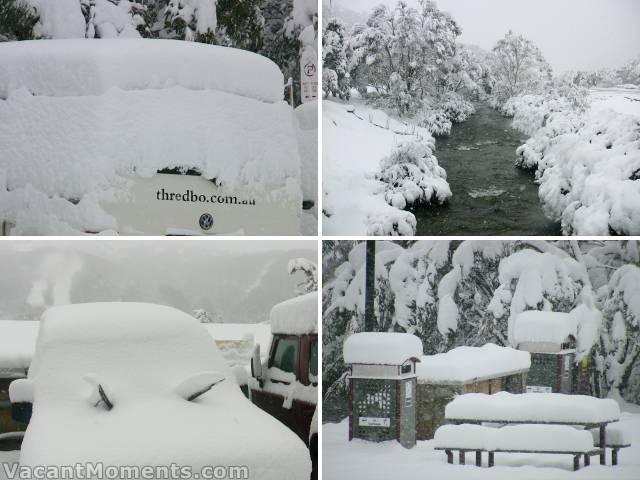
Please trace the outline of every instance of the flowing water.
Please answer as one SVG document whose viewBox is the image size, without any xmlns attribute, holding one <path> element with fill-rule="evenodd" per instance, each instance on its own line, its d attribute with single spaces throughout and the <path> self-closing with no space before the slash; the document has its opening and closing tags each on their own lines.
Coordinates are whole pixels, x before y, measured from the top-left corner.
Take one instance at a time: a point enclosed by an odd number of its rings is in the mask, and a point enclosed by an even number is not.
<svg viewBox="0 0 640 480">
<path fill-rule="evenodd" d="M 486 105 L 476 104 L 476 113 L 466 121 L 453 127 L 450 136 L 436 141 L 436 153 L 439 163 L 445 170 L 453 195 L 448 204 L 440 207 L 429 206 L 412 209 L 417 219 L 417 235 L 561 235 L 560 225 L 547 219 L 543 213 L 537 194 L 538 186 L 534 183 L 532 173 L 514 167 L 516 148 L 526 141 L 526 137 L 510 127 L 511 120 Z"/>
</svg>

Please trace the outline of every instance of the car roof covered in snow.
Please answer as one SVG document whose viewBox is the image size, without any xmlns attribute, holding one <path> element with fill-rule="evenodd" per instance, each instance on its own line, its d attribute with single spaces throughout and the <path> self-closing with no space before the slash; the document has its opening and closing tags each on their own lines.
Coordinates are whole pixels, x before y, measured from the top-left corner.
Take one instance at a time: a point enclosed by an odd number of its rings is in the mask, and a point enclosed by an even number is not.
<svg viewBox="0 0 640 480">
<path fill-rule="evenodd" d="M 415 335 L 404 333 L 382 332 L 362 332 L 349 336 L 344 344 L 343 350 L 344 360 L 346 364 L 367 364 L 390 365 L 402 365 L 408 360 L 414 358 L 419 359 L 423 354 L 423 349 L 421 340 Z"/>
<path fill-rule="evenodd" d="M 14 90 L 25 87 L 34 95 L 55 96 L 72 96 L 101 95 L 111 88 L 130 90 L 161 89 L 174 86 L 180 86 L 193 90 L 217 90 L 272 103 L 283 101 L 283 76 L 277 65 L 266 57 L 244 50 L 192 42 L 169 40 L 121 38 L 117 39 L 71 39 L 6 42 L 0 44 L 0 98 L 6 98 Z"/>
<path fill-rule="evenodd" d="M 521 344 L 526 343 L 551 343 L 559 345 L 565 342 L 570 335 L 577 339 L 578 329 L 578 319 L 569 313 L 529 310 L 521 313 L 515 318 L 513 330 L 513 337 L 516 347 Z"/>
<path fill-rule="evenodd" d="M 14 370 L 26 370 L 30 364 L 39 327 L 39 322 L 33 321 L 5 320 L 0 320 L 0 378 L 5 374 L 10 374 Z"/>
<path fill-rule="evenodd" d="M 318 292 L 316 291 L 287 300 L 274 306 L 271 311 L 269 319 L 272 333 L 277 334 L 281 334 L 300 335 L 317 333 L 318 329 Z"/>
<path fill-rule="evenodd" d="M 23 442 L 20 458 L 21 465 L 72 465 L 77 463 L 101 462 L 107 465 L 188 465 L 198 469 L 205 465 L 246 465 L 254 477 L 271 480 L 308 478 L 310 466 L 306 447 L 295 434 L 253 404 L 243 395 L 215 343 L 197 320 L 171 307 L 137 303 L 97 303 L 55 307 L 43 313 L 36 351 L 28 378 L 33 382 L 33 415 Z M 202 375 L 225 376 L 223 380 L 193 400 L 189 400 L 190 392 L 202 392 Z M 111 402 L 111 409 L 101 407 L 98 385 Z"/>
<path fill-rule="evenodd" d="M 419 383 L 465 383 L 504 376 L 527 371 L 531 367 L 530 352 L 521 351 L 508 347 L 503 347 L 492 344 L 486 344 L 481 347 L 460 346 L 442 354 L 421 356 L 421 362 L 415 367 Z"/>
</svg>

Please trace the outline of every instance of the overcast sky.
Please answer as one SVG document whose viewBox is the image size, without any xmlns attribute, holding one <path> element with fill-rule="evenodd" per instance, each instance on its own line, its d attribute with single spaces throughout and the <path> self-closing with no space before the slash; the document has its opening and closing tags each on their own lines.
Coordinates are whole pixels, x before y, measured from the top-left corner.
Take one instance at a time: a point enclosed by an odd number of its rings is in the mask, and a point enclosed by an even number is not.
<svg viewBox="0 0 640 480">
<path fill-rule="evenodd" d="M 557 73 L 572 69 L 595 69 L 603 67 L 618 67 L 640 54 L 640 0 L 436 0 L 440 9 L 450 12 L 463 30 L 461 40 L 466 43 L 475 44 L 488 50 L 510 29 L 522 34 L 536 43 Z M 379 4 L 396 5 L 398 0 L 333 0 L 334 5 L 357 11 L 366 11 Z M 408 4 L 417 5 L 418 0 L 406 0 Z M 327 5 L 330 0 L 323 0 Z"/>
<path fill-rule="evenodd" d="M 28 241 L 11 239 L 0 242 L 0 319 L 37 319 L 47 307 L 61 304 L 106 301 L 139 301 L 170 305 L 189 313 L 199 308 L 220 316 L 221 321 L 248 323 L 265 321 L 273 305 L 294 295 L 303 274 L 289 275 L 287 266 L 291 259 L 300 258 L 317 261 L 317 241 L 255 240 L 226 240 L 222 239 L 202 241 L 180 239 L 155 241 L 139 240 Z"/>
</svg>

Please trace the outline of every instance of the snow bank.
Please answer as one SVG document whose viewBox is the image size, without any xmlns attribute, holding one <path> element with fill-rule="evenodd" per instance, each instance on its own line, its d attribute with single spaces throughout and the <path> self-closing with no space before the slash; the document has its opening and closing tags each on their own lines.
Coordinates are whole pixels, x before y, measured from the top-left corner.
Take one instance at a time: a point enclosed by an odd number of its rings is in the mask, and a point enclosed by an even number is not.
<svg viewBox="0 0 640 480">
<path fill-rule="evenodd" d="M 32 358 L 39 327 L 39 322 L 24 321 L 0 320 L 0 370 L 28 370 Z"/>
<path fill-rule="evenodd" d="M 311 466 L 307 449 L 297 436 L 277 420 L 255 406 L 242 394 L 214 342 L 197 320 L 173 308 L 146 304 L 104 303 L 54 307 L 43 314 L 34 360 L 29 375 L 35 387 L 33 416 L 26 432 L 20 458 L 20 465 L 73 465 L 77 463 L 101 462 L 106 466 L 131 465 L 189 465 L 197 471 L 204 465 L 246 465 L 253 476 L 271 480 L 308 478 Z M 176 386 L 190 378 L 212 370 L 218 372 L 226 379 L 190 402 L 176 393 Z M 92 388 L 83 378 L 89 373 L 107 385 L 113 408 L 109 410 L 97 408 L 85 401 Z M 60 442 L 62 431 L 65 442 Z"/>
<path fill-rule="evenodd" d="M 540 184 L 539 195 L 546 215 L 553 220 L 561 221 L 564 235 L 634 235 L 640 232 L 640 138 L 640 94 L 624 92 L 595 92 L 590 95 L 591 108 L 585 112 L 573 109 L 569 105 L 561 104 L 551 108 L 538 98 L 538 105 L 531 99 L 524 98 L 514 99 L 516 112 L 513 125 L 533 136 L 517 150 L 517 165 L 535 170 L 537 179 Z"/>
<path fill-rule="evenodd" d="M 418 358 L 422 357 L 423 353 L 422 343 L 418 337 L 410 334 L 402 333 L 376 332 L 362 332 L 349 336 L 344 344 L 343 350 L 344 360 L 345 364 L 369 364 L 392 365 L 401 365 L 411 358 Z"/>
<path fill-rule="evenodd" d="M 257 193 L 267 193 L 275 199 L 282 198 L 301 204 L 299 155 L 292 110 L 283 102 L 273 104 L 214 90 L 195 91 L 179 86 L 158 90 L 125 91 L 114 87 L 100 96 L 64 97 L 31 96 L 25 89 L 16 90 L 6 101 L 0 101 L 0 185 L 0 217 L 16 224 L 15 234 L 68 234 L 89 231 L 97 232 L 118 230 L 118 223 L 100 207 L 110 201 L 128 201 L 133 178 L 152 177 L 158 170 L 169 168 L 198 170 L 206 178 L 214 178 L 230 190 L 241 187 Z"/>
<path fill-rule="evenodd" d="M 513 337 L 516 347 L 522 343 L 537 342 L 546 342 L 559 345 L 567 341 L 567 337 L 572 336 L 576 339 L 578 328 L 578 319 L 566 313 L 529 310 L 519 314 L 516 318 L 514 324 Z"/>
<path fill-rule="evenodd" d="M 433 144 L 433 138 L 427 129 L 403 123 L 390 117 L 383 112 L 364 105 L 346 105 L 332 101 L 323 101 L 323 233 L 327 235 L 414 235 L 417 222 L 413 214 L 390 205 L 385 197 L 387 185 L 379 180 L 381 160 L 390 156 L 397 144 L 410 138 L 428 144 Z"/>
<path fill-rule="evenodd" d="M 85 38 L 85 19 L 81 10 L 79 0 L 26 0 L 26 3 L 36 9 L 38 16 L 38 21 L 34 27 L 34 34 L 36 37 L 65 38 Z"/>
<path fill-rule="evenodd" d="M 477 425 L 443 425 L 436 430 L 434 437 L 435 446 L 440 448 L 447 447 L 457 448 L 480 449 L 491 451 L 501 450 L 580 452 L 594 450 L 593 440 L 588 431 L 580 430 L 568 426 L 556 425 L 517 425 L 494 428 Z"/>
<path fill-rule="evenodd" d="M 262 352 L 268 352 L 271 341 L 271 329 L 268 323 L 251 324 L 229 323 L 209 323 L 207 324 L 202 324 L 216 342 L 238 342 L 248 340 L 252 343 L 260 344 Z"/>
<path fill-rule="evenodd" d="M 611 399 L 600 399 L 593 397 L 581 395 L 568 395 L 556 393 L 536 393 L 514 394 L 506 392 L 499 392 L 492 395 L 480 393 L 471 393 L 458 396 L 445 407 L 445 415 L 447 420 L 474 420 L 495 421 L 506 420 L 518 422 L 583 423 L 592 423 L 617 421 L 620 416 L 620 410 L 617 402 Z"/>
<path fill-rule="evenodd" d="M 416 370 L 419 383 L 467 383 L 482 379 L 500 377 L 518 372 L 527 371 L 530 367 L 530 353 L 507 347 L 502 347 L 492 344 L 487 344 L 481 347 L 471 347 L 463 346 L 455 348 L 445 353 L 421 357 L 421 362 L 417 364 Z"/>
<path fill-rule="evenodd" d="M 162 89 L 178 85 L 191 90 L 215 90 L 273 103 L 283 101 L 284 78 L 277 65 L 265 57 L 243 50 L 184 41 L 147 39 L 70 39 L 66 40 L 45 40 L 14 42 L 5 42 L 0 45 L 0 98 L 5 99 L 15 90 L 25 88 L 34 95 L 65 96 L 102 95 L 112 88 L 127 90 Z"/>
<path fill-rule="evenodd" d="M 317 333 L 318 325 L 318 291 L 299 296 L 281 303 L 273 307 L 270 314 L 269 321 L 271 325 L 271 330 L 273 334 L 281 334 L 300 335 Z"/>
</svg>

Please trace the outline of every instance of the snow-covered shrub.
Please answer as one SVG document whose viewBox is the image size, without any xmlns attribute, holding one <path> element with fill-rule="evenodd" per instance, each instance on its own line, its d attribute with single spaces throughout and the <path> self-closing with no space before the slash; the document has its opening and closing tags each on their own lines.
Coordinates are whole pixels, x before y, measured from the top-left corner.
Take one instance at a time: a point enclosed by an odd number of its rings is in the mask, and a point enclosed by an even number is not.
<svg viewBox="0 0 640 480">
<path fill-rule="evenodd" d="M 5 0 L 0 3 L 0 42 L 4 41 L 29 40 L 33 38 L 33 28 L 38 19 L 33 8 L 22 0 Z"/>
<path fill-rule="evenodd" d="M 408 236 L 415 235 L 417 224 L 417 220 L 414 214 L 400 210 L 394 207 L 389 207 L 389 209 L 377 211 L 369 214 L 365 221 L 367 235 L 372 236 Z"/>
<path fill-rule="evenodd" d="M 601 110 L 583 118 L 577 131 L 570 131 L 548 139 L 540 148 L 540 154 L 543 159 L 536 167 L 540 185 L 539 194 L 545 214 L 550 218 L 561 222 L 564 235 L 607 235 L 611 234 L 630 235 L 640 234 L 640 118 L 630 115 L 623 115 L 610 110 Z"/>
<path fill-rule="evenodd" d="M 433 202 L 441 204 L 453 195 L 446 180 L 446 171 L 438 165 L 437 159 L 432 152 L 433 145 L 421 140 L 411 140 L 398 144 L 391 154 L 381 160 L 381 170 L 377 178 L 386 185 L 384 195 L 387 203 L 399 209 L 403 209 L 408 206 L 426 204 Z"/>
<path fill-rule="evenodd" d="M 459 123 L 467 120 L 469 116 L 476 112 L 472 103 L 459 94 L 454 92 L 447 92 L 439 102 L 439 107 L 453 123 Z"/>
<path fill-rule="evenodd" d="M 444 110 L 437 109 L 435 110 L 427 109 L 420 112 L 417 117 L 417 124 L 427 129 L 433 136 L 447 136 L 450 134 L 452 126 L 452 122 L 448 115 Z"/>
</svg>

